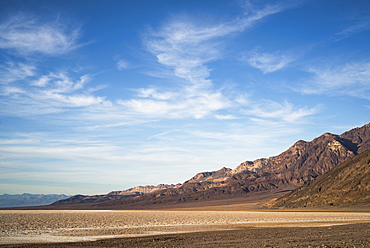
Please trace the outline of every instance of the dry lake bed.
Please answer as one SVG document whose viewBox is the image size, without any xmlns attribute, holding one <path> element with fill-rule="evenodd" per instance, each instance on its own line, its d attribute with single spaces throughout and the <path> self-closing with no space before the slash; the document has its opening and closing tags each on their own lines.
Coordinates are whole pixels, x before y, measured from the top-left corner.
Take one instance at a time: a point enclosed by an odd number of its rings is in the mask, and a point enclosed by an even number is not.
<svg viewBox="0 0 370 248">
<path fill-rule="evenodd" d="M 190 235 L 190 233 L 204 234 L 209 233 L 230 233 L 234 230 L 240 230 L 248 228 L 248 230 L 265 229 L 263 230 L 273 229 L 292 228 L 288 230 L 295 230 L 309 228 L 333 228 L 350 224 L 370 223 L 370 212 L 294 211 L 164 211 L 152 210 L 148 211 L 78 210 L 0 210 L 0 245 L 59 243 L 103 240 L 117 238 L 148 237 L 168 235 Z"/>
</svg>

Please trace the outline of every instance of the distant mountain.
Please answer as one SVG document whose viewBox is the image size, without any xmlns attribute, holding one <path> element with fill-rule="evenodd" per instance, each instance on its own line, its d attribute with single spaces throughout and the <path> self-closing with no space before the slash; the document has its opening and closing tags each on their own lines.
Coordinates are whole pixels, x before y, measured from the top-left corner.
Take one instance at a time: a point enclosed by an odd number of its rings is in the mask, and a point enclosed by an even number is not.
<svg viewBox="0 0 370 248">
<path fill-rule="evenodd" d="M 201 202 L 237 198 L 247 198 L 256 193 L 262 193 L 271 194 L 270 199 L 277 197 L 270 193 L 290 191 L 318 177 L 341 163 L 370 148 L 370 123 L 362 127 L 353 129 L 340 135 L 326 133 L 309 142 L 300 140 L 284 152 L 277 156 L 250 161 L 246 161 L 233 169 L 224 167 L 216 171 L 202 172 L 180 185 L 174 185 L 162 188 L 158 187 L 154 190 L 140 191 L 136 188 L 128 190 L 120 200 L 120 193 L 111 193 L 97 197 L 90 201 L 86 197 L 76 196 L 74 200 L 58 201 L 56 205 L 64 204 L 97 203 L 92 207 L 101 208 L 135 208 L 145 206 L 155 206 L 188 202 Z M 97 198 L 105 200 L 96 201 Z"/>
<path fill-rule="evenodd" d="M 26 193 L 22 194 L 18 194 L 14 195 L 6 194 L 0 195 L 0 208 L 13 207 L 31 206 L 48 205 L 56 201 L 70 197 L 70 196 L 62 194 L 29 194 Z"/>
<path fill-rule="evenodd" d="M 353 206 L 370 206 L 370 148 L 359 155 L 337 166 L 315 180 L 308 183 L 296 189 L 288 194 L 268 203 L 267 207 L 283 207 L 287 208 L 304 207 L 313 207 L 336 206 L 342 207 Z"/>
<path fill-rule="evenodd" d="M 130 197 L 139 196 L 150 193 L 160 190 L 179 187 L 181 185 L 174 185 L 160 184 L 156 186 L 148 185 L 150 186 L 140 186 L 120 191 L 113 191 L 107 194 L 90 196 L 88 195 L 77 195 L 70 197 L 66 199 L 59 200 L 50 205 L 61 205 L 74 204 L 95 203 L 104 202 L 124 199 Z"/>
</svg>

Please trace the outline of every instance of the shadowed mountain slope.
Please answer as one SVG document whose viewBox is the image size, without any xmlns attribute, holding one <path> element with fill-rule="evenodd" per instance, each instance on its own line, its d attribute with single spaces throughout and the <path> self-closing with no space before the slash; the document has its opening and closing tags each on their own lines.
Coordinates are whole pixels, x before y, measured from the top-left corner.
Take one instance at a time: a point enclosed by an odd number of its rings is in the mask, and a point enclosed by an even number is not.
<svg viewBox="0 0 370 248">
<path fill-rule="evenodd" d="M 304 207 L 312 207 L 335 206 L 343 207 L 350 206 L 370 206 L 370 148 L 359 155 L 337 166 L 315 180 L 308 183 L 296 189 L 290 193 L 268 203 L 267 207 L 283 207 L 287 208 Z"/>
</svg>

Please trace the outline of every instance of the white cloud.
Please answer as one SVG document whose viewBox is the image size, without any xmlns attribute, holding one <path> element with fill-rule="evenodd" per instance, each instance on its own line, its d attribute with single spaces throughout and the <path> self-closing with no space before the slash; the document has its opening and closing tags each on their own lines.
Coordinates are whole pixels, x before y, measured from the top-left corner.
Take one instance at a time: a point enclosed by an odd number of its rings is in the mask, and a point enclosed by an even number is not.
<svg viewBox="0 0 370 248">
<path fill-rule="evenodd" d="M 169 100 L 178 97 L 178 96 L 179 95 L 174 92 L 168 92 L 170 91 L 164 92 L 158 92 L 158 90 L 152 88 L 148 88 L 146 89 L 139 89 L 138 92 L 139 92 L 138 96 L 144 98 L 151 98 L 157 100 Z"/>
<path fill-rule="evenodd" d="M 24 14 L 19 14 L 0 24 L 0 49 L 9 49 L 23 55 L 35 54 L 54 55 L 65 54 L 78 47 L 77 40 L 80 36 L 79 29 L 71 29 L 66 27 L 55 21 L 53 22 L 42 22 L 38 19 Z"/>
<path fill-rule="evenodd" d="M 82 75 L 79 79 L 75 81 L 70 78 L 67 73 L 61 72 L 63 73 L 54 74 L 56 73 L 51 73 L 47 76 L 48 80 L 46 81 L 50 81 L 50 86 L 48 92 L 53 93 L 69 93 L 82 89 L 86 83 L 90 82 L 90 77 L 88 74 L 84 75 Z M 45 77 L 45 76 L 42 76 L 41 79 Z"/>
<path fill-rule="evenodd" d="M 32 64 L 24 63 L 8 62 L 3 65 L 0 65 L 0 74 L 1 72 L 0 83 L 3 84 L 7 84 L 30 77 L 34 76 L 36 73 L 36 67 Z"/>
<path fill-rule="evenodd" d="M 24 90 L 20 88 L 11 86 L 6 86 L 2 88 L 2 93 L 1 91 L 0 95 L 8 96 L 13 95 L 26 94 L 28 93 Z"/>
<path fill-rule="evenodd" d="M 0 95 L 7 96 L 2 103 L 6 106 L 1 112 L 6 114 L 17 115 L 26 115 L 54 113 L 64 111 L 69 108 L 80 107 L 86 107 L 101 104 L 110 104 L 105 99 L 105 97 L 91 95 L 88 90 L 86 92 L 82 91 L 87 83 L 91 80 L 89 75 L 83 75 L 74 81 L 67 73 L 60 72 L 58 73 L 50 73 L 46 75 L 43 75 L 36 79 L 32 80 L 33 77 L 26 77 L 22 80 L 30 81 L 29 85 L 23 83 L 14 85 L 5 85 L 0 88 Z"/>
<path fill-rule="evenodd" d="M 305 84 L 300 90 L 303 94 L 316 94 L 339 95 L 345 95 L 359 98 L 370 99 L 370 62 L 359 62 L 357 63 L 348 63 L 336 66 L 328 67 L 312 67 L 307 71 L 313 74 L 313 79 Z"/>
<path fill-rule="evenodd" d="M 260 70 L 265 74 L 273 72 L 284 68 L 290 63 L 295 60 L 292 56 L 285 54 L 280 53 L 282 52 L 268 53 L 260 53 L 256 51 L 253 52 L 243 56 L 242 60 L 243 60 L 249 63 L 249 65 Z"/>
<path fill-rule="evenodd" d="M 224 96 L 221 92 L 206 90 L 185 94 L 184 93 L 178 94 L 175 92 L 167 92 L 163 94 L 158 94 L 152 89 L 141 90 L 140 98 L 145 97 L 149 99 L 133 99 L 125 101 L 118 101 L 119 104 L 127 107 L 134 113 L 141 115 L 143 114 L 151 117 L 172 118 L 176 119 L 189 118 L 194 118 L 198 119 L 207 116 L 216 111 L 229 108 L 233 106 L 233 103 Z"/>
<path fill-rule="evenodd" d="M 258 121 L 258 119 L 279 121 L 285 123 L 293 123 L 302 121 L 306 117 L 318 113 L 320 109 L 319 107 L 310 108 L 302 107 L 296 107 L 291 103 L 286 101 L 282 103 L 277 102 L 269 100 L 264 100 L 257 104 L 253 104 L 250 109 L 244 110 L 243 113 L 252 116 L 252 120 Z"/>
<path fill-rule="evenodd" d="M 81 107 L 95 105 L 104 102 L 104 98 L 102 97 L 93 96 L 85 95 L 71 95 L 73 96 L 61 97 L 56 97 L 57 100 L 64 102 L 70 106 L 75 107 Z"/>
<path fill-rule="evenodd" d="M 233 115 L 215 115 L 216 118 L 220 120 L 230 120 L 237 119 L 239 118 Z"/>
<path fill-rule="evenodd" d="M 31 84 L 34 86 L 43 87 L 47 86 L 48 82 L 49 84 L 50 78 L 48 75 L 43 75 L 43 76 L 36 80 Z"/>
<path fill-rule="evenodd" d="M 125 70 L 129 68 L 129 64 L 125 61 L 121 59 L 117 61 L 117 63 L 116 68 L 121 71 L 124 70 Z"/>
</svg>

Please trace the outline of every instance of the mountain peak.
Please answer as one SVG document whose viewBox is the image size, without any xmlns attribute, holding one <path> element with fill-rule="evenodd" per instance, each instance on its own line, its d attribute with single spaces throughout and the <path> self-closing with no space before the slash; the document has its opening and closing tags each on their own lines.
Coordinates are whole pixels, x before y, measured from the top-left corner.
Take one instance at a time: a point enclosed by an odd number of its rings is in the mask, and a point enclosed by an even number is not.
<svg viewBox="0 0 370 248">
<path fill-rule="evenodd" d="M 329 136 L 333 136 L 335 135 L 329 132 L 327 132 L 322 135 L 323 136 L 328 137 Z"/>
<path fill-rule="evenodd" d="M 231 169 L 226 167 L 222 167 L 222 168 L 216 171 L 206 172 L 202 172 L 197 174 L 189 180 L 184 183 L 195 183 L 207 181 L 222 180 L 222 178 L 227 177 Z"/>
</svg>

